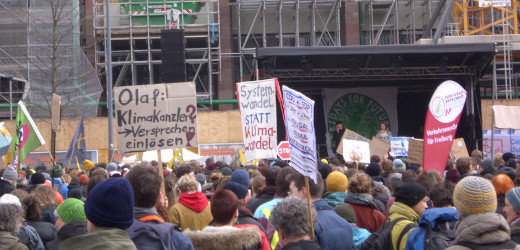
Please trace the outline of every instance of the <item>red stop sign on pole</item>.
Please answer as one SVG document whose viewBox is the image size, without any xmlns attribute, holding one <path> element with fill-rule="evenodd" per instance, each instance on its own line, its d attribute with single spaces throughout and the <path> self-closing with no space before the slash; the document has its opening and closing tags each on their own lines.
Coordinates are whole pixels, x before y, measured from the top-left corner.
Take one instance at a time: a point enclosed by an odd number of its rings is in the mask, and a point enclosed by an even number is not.
<svg viewBox="0 0 520 250">
<path fill-rule="evenodd" d="M 290 146 L 288 142 L 289 141 L 282 141 L 278 144 L 277 151 L 278 157 L 279 157 L 283 160 L 290 160 Z"/>
</svg>

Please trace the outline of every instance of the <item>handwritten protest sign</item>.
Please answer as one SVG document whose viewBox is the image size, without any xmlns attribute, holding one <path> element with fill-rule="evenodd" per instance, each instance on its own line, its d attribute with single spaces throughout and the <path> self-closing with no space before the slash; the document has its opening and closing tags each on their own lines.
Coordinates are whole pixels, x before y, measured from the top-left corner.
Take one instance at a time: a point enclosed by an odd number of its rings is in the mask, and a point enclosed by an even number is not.
<svg viewBox="0 0 520 250">
<path fill-rule="evenodd" d="M 276 94 L 275 79 L 269 79 L 267 80 L 257 81 L 237 83 L 237 97 L 240 109 L 243 134 L 245 149 L 244 156 L 248 162 L 256 159 L 277 158 L 277 130 L 276 107 Z"/>
<path fill-rule="evenodd" d="M 285 107 L 285 112 L 287 136 L 290 146 L 291 161 L 290 165 L 303 175 L 313 179 L 316 184 L 317 182 L 317 161 L 316 142 L 314 122 L 314 101 L 302 94 L 283 85 L 283 96 Z"/>
<path fill-rule="evenodd" d="M 351 162 L 370 163 L 370 155 L 371 157 L 369 143 L 364 141 L 353 140 L 343 139 L 343 156 L 346 162 Z"/>
<path fill-rule="evenodd" d="M 390 140 L 390 144 L 391 150 L 390 155 L 394 157 L 406 157 L 408 156 L 409 146 L 409 140 L 414 138 L 412 137 L 391 137 Z"/>
<path fill-rule="evenodd" d="M 198 147 L 197 128 L 197 111 L 195 91 L 195 84 L 191 82 L 179 83 L 129 86 L 114 88 L 115 96 L 115 103 L 117 122 L 117 130 L 118 148 L 119 152 L 138 152 L 152 150 L 192 147 Z"/>
</svg>

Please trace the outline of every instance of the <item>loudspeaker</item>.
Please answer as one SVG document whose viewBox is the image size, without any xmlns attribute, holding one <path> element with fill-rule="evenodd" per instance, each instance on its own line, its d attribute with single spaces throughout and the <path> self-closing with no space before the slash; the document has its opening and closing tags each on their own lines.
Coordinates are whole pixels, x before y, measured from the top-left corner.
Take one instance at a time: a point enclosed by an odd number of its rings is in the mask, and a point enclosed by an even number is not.
<svg viewBox="0 0 520 250">
<path fill-rule="evenodd" d="M 162 71 L 162 80 L 164 83 L 179 82 L 186 82 L 186 73 L 185 50 L 184 29 L 171 29 L 169 30 L 161 30 L 161 49 Z"/>
</svg>

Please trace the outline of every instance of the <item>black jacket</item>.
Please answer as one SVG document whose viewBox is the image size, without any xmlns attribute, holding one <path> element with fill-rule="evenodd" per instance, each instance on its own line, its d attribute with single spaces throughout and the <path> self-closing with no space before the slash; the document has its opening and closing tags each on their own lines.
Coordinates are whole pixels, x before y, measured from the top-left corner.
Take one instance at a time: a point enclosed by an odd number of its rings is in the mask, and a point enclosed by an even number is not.
<svg viewBox="0 0 520 250">
<path fill-rule="evenodd" d="M 282 250 L 319 250 L 324 249 L 326 248 L 322 248 L 318 243 L 308 240 L 299 240 L 301 241 L 293 242 L 292 242 L 282 247 Z"/>
<path fill-rule="evenodd" d="M 57 237 L 53 240 L 47 243 L 46 245 L 47 249 L 52 250 L 56 250 L 58 249 L 58 245 L 63 241 L 69 238 L 88 233 L 87 232 L 87 226 L 86 222 L 82 221 L 71 221 L 63 226 L 57 233 Z"/>
<path fill-rule="evenodd" d="M 250 199 L 247 204 L 246 207 L 246 208 L 250 210 L 252 214 L 254 214 L 257 208 L 261 205 L 267 202 L 272 200 L 274 197 L 274 193 L 263 193 L 262 195 Z"/>
<path fill-rule="evenodd" d="M 41 221 L 28 221 L 28 224 L 34 228 L 35 228 L 42 241 L 45 247 L 47 243 L 53 240 L 57 237 L 57 231 L 56 227 L 52 224 L 47 222 Z"/>
</svg>

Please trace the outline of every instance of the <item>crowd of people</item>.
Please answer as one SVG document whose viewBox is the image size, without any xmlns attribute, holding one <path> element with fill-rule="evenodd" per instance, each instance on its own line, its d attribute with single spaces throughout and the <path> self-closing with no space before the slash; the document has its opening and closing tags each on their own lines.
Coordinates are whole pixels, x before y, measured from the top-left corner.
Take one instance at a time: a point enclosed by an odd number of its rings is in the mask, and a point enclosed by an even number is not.
<svg viewBox="0 0 520 250">
<path fill-rule="evenodd" d="M 286 162 L 263 160 L 256 166 L 237 163 L 228 164 L 208 158 L 203 165 L 196 162 L 185 163 L 170 169 L 155 162 L 142 162 L 134 166 L 102 163 L 95 164 L 86 159 L 81 167 L 43 164 L 33 169 L 29 167 L 17 170 L 10 164 L 0 172 L 0 249 L 280 249 L 520 249 L 520 169 L 512 153 L 497 154 L 493 159 L 483 159 L 481 151 L 474 150 L 469 158 L 448 159 L 444 173 L 422 169 L 421 164 L 411 163 L 406 159 L 372 156 L 370 164 L 348 164 L 334 157 L 320 160 L 316 181 L 309 181 Z"/>
</svg>

